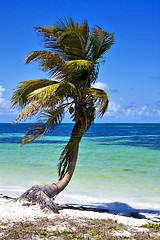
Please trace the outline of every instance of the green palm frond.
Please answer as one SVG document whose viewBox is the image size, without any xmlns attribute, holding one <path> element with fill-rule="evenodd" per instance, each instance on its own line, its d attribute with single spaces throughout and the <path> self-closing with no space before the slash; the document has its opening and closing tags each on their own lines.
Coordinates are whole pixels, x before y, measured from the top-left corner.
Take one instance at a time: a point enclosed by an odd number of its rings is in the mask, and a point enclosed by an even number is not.
<svg viewBox="0 0 160 240">
<path fill-rule="evenodd" d="M 48 28 L 40 27 L 36 27 L 35 29 L 36 31 L 42 38 L 43 43 L 45 48 L 50 49 L 48 50 L 60 56 L 62 60 L 68 61 L 68 58 L 66 57 L 64 49 L 63 44 L 58 41 L 58 37 L 60 34 L 60 32 L 57 27 L 53 26 L 54 25 L 49 25 Z"/>
<path fill-rule="evenodd" d="M 71 68 L 72 72 L 73 70 L 76 71 L 80 70 L 81 69 L 85 69 L 89 70 L 93 64 L 91 61 L 80 59 L 82 60 L 74 60 L 66 62 L 66 64 L 70 70 Z"/>
<path fill-rule="evenodd" d="M 56 89 L 55 94 L 55 95 L 60 96 L 64 98 L 68 99 L 69 97 L 74 99 L 76 94 L 80 94 L 80 92 L 73 83 L 65 81 L 62 81 L 58 88 Z"/>
<path fill-rule="evenodd" d="M 34 29 L 38 34 L 39 32 L 40 36 L 43 36 L 46 40 L 51 41 L 53 41 L 55 37 L 55 34 L 53 30 L 53 26 L 52 28 L 53 25 L 51 25 L 47 28 L 43 27 L 35 27 Z"/>
<path fill-rule="evenodd" d="M 86 47 L 88 41 L 89 35 L 89 29 L 88 24 L 86 21 L 81 24 L 83 25 L 79 25 L 77 21 L 75 24 L 71 17 L 67 18 L 61 19 L 59 19 L 55 25 L 56 26 L 50 25 L 47 29 L 38 27 L 35 29 L 43 36 L 45 44 L 45 47 L 48 48 L 62 56 L 64 57 L 62 58 L 67 60 L 77 59 L 85 59 L 87 54 Z"/>
<path fill-rule="evenodd" d="M 18 121 L 24 121 L 22 122 L 26 121 L 26 120 L 31 118 L 37 114 L 40 110 L 41 108 L 42 110 L 42 106 L 41 101 L 35 101 L 26 108 L 17 116 L 13 122 L 14 123 Z"/>
<path fill-rule="evenodd" d="M 12 93 L 11 103 L 13 107 L 17 107 L 22 108 L 26 106 L 27 104 L 31 102 L 28 98 L 28 95 L 38 89 L 41 88 L 55 84 L 56 84 L 59 82 L 46 79 L 34 79 L 36 80 L 31 80 L 22 82 L 15 88 L 13 94 Z"/>
<path fill-rule="evenodd" d="M 97 61 L 101 62 L 102 60 L 103 55 L 109 50 L 111 46 L 114 42 L 114 33 L 110 34 L 109 33 L 104 31 L 98 26 L 97 27 L 93 29 L 93 32 L 91 38 L 92 47 L 91 52 L 91 58 L 95 61 Z"/>
<path fill-rule="evenodd" d="M 59 18 L 56 22 L 55 26 L 57 27 L 59 31 L 64 31 L 71 28 L 75 29 L 80 27 L 79 26 L 78 22 L 75 23 L 71 17 L 65 17 L 63 18 Z"/>
<path fill-rule="evenodd" d="M 21 121 L 25 121 L 30 118 L 39 113 L 40 113 L 46 109 L 46 113 L 43 114 L 46 115 L 48 114 L 47 109 L 52 108 L 58 104 L 62 104 L 65 98 L 67 100 L 70 96 L 70 98 L 75 96 L 77 92 L 77 90 L 74 85 L 68 82 L 64 82 L 58 83 L 56 82 L 55 84 L 36 89 L 36 90 L 32 92 L 27 96 L 30 102 L 33 101 L 35 101 L 32 103 L 20 113 L 14 121 L 14 122 Z M 69 105 L 65 105 L 65 107 L 67 106 Z"/>
<path fill-rule="evenodd" d="M 50 74 L 61 73 L 61 74 L 66 73 L 67 69 L 66 68 L 65 61 L 60 58 L 58 54 L 55 54 L 49 51 L 34 51 L 25 58 L 25 63 L 28 64 L 32 62 L 33 62 L 37 61 L 41 69 L 42 69 L 49 72 Z"/>
<path fill-rule="evenodd" d="M 29 94 L 28 95 L 28 99 L 31 100 L 36 100 L 41 98 L 42 99 L 50 98 L 51 94 L 52 96 L 56 90 L 60 84 L 61 83 L 56 83 L 54 84 L 40 88 L 39 88 L 35 90 Z M 43 105 L 43 100 L 42 103 Z"/>
<path fill-rule="evenodd" d="M 61 104 L 61 105 L 54 108 L 55 109 L 50 109 L 44 112 L 40 118 L 41 121 L 46 122 L 46 125 L 48 125 L 53 128 L 62 122 L 63 118 L 64 118 L 65 108 L 71 104 L 72 103 L 64 103 L 66 104 Z"/>
<path fill-rule="evenodd" d="M 88 43 L 89 39 L 89 29 L 88 22 L 86 21 L 84 21 L 80 27 L 79 30 L 79 32 L 83 40 L 83 43 L 85 47 L 85 51 L 86 49 L 86 47 Z"/>
<path fill-rule="evenodd" d="M 45 133 L 46 135 L 46 130 L 45 125 L 43 126 L 31 126 L 30 125 L 29 130 L 25 136 L 25 138 L 23 138 L 21 142 L 21 146 L 23 146 L 27 143 L 32 141 L 44 135 Z"/>
<path fill-rule="evenodd" d="M 24 140 L 23 138 L 21 144 L 22 146 L 25 145 L 27 143 L 32 141 L 38 138 L 39 138 L 44 135 L 47 134 L 48 131 L 52 129 L 53 131 L 55 127 L 61 123 L 64 117 L 64 112 L 66 107 L 69 106 L 70 103 L 66 103 L 68 104 L 61 105 L 60 107 L 55 107 L 57 108 L 46 111 L 41 115 L 40 119 L 45 122 L 41 127 L 40 124 L 37 126 L 33 126 L 29 127 L 29 131 L 26 134 Z"/>
<path fill-rule="evenodd" d="M 86 94 L 88 94 L 87 99 L 93 99 L 96 104 L 97 101 L 97 106 L 98 110 L 97 108 L 98 116 L 101 117 L 102 117 L 107 109 L 109 102 L 107 93 L 104 90 L 100 89 L 93 88 L 90 88 L 86 89 Z"/>
</svg>

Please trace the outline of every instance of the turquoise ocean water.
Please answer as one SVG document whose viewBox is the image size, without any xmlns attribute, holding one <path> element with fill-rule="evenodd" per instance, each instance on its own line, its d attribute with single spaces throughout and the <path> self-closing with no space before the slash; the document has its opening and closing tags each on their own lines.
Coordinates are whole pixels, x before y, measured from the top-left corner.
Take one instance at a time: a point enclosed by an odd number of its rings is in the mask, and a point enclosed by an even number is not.
<svg viewBox="0 0 160 240">
<path fill-rule="evenodd" d="M 156 210 L 160 209 L 160 124 L 94 124 L 85 135 L 80 145 L 78 160 L 75 173 L 69 185 L 57 198 L 57 202 L 74 203 L 107 203 L 118 202 L 125 203 L 137 208 L 155 209 Z M 28 188 L 35 184 L 56 182 L 58 178 L 57 169 L 58 160 L 61 152 L 68 140 L 73 126 L 72 124 L 63 124 L 50 134 L 40 139 L 28 144 L 20 148 L 20 142 L 26 131 L 28 124 L 18 124 L 14 125 L 4 123 L 0 125 L 0 193 L 14 196 L 18 196 Z"/>
</svg>

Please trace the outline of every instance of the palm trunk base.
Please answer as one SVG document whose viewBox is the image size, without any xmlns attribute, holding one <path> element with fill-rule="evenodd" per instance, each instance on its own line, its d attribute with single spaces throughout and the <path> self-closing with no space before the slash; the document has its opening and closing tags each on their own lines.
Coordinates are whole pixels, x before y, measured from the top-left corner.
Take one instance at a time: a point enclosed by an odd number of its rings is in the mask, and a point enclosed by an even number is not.
<svg viewBox="0 0 160 240">
<path fill-rule="evenodd" d="M 56 205 L 53 201 L 53 198 L 56 194 L 57 190 L 55 186 L 51 184 L 43 184 L 39 185 L 35 185 L 33 186 L 25 192 L 18 198 L 15 200 L 20 201 L 35 203 L 39 204 L 42 209 L 48 209 L 54 212 L 55 213 L 59 213 Z"/>
</svg>

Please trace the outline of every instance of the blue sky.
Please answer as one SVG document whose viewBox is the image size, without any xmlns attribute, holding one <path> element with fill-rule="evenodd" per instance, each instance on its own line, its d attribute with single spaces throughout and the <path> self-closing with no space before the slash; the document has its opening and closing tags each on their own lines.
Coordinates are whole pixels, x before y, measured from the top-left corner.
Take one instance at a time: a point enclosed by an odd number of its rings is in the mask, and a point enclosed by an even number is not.
<svg viewBox="0 0 160 240">
<path fill-rule="evenodd" d="M 76 21 L 81 22 L 87 18 L 91 30 L 95 25 L 98 25 L 108 32 L 116 32 L 115 39 L 115 43 L 106 55 L 106 62 L 101 66 L 99 75 L 96 85 L 106 90 L 109 96 L 110 104 L 107 112 L 102 119 L 97 119 L 96 122 L 156 122 L 160 123 L 160 29 L 159 25 L 160 21 L 160 0 L 111 0 L 113 1 L 103 0 L 96 1 L 84 0 L 79 1 L 67 0 L 60 1 L 50 0 L 28 0 L 26 1 L 16 0 L 1 1 L 0 8 L 0 37 L 1 41 L 0 48 L 1 55 L 0 62 L 1 73 L 0 80 L 0 122 L 12 122 L 18 113 L 18 110 L 10 108 L 10 100 L 13 89 L 19 82 L 32 79 L 39 78 L 48 77 L 47 74 L 38 69 L 36 64 L 24 65 L 24 58 L 33 51 L 42 49 L 40 38 L 35 33 L 32 29 L 36 26 L 47 26 L 55 23 L 57 19 L 66 16 L 70 16 Z M 70 121 L 67 115 L 65 122 Z"/>
</svg>

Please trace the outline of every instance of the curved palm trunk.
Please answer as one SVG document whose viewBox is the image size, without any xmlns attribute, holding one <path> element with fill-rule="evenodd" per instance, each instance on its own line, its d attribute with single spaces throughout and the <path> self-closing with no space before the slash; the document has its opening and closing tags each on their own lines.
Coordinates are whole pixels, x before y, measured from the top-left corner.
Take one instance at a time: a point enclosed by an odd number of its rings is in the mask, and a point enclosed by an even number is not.
<svg viewBox="0 0 160 240">
<path fill-rule="evenodd" d="M 43 184 L 35 185 L 33 186 L 24 193 L 18 198 L 15 200 L 23 201 L 27 201 L 37 203 L 42 207 L 40 208 L 47 208 L 51 210 L 56 213 L 58 213 L 58 210 L 56 206 L 53 201 L 53 198 L 61 192 L 67 186 L 71 179 L 74 172 L 77 160 L 79 144 L 76 146 L 74 152 L 70 158 L 67 170 L 65 174 L 62 179 L 60 179 L 57 183 L 49 184 Z M 71 137 L 69 141 L 70 141 L 73 135 L 77 130 L 77 123 L 76 123 L 73 129 Z"/>
<path fill-rule="evenodd" d="M 70 160 L 66 173 L 63 178 L 56 183 L 57 189 L 57 194 L 58 194 L 67 186 L 71 179 L 74 172 L 77 160 L 78 154 L 78 150 L 79 146 L 77 146 L 71 159 Z"/>
</svg>

